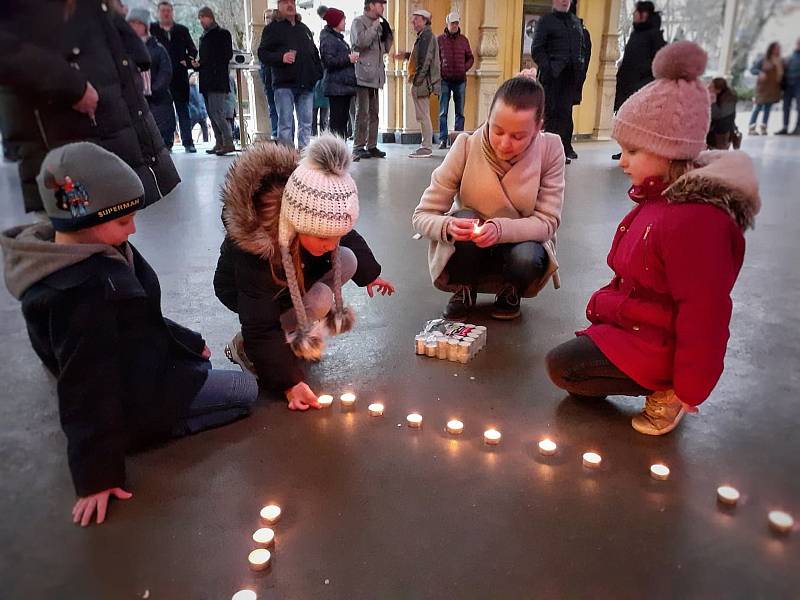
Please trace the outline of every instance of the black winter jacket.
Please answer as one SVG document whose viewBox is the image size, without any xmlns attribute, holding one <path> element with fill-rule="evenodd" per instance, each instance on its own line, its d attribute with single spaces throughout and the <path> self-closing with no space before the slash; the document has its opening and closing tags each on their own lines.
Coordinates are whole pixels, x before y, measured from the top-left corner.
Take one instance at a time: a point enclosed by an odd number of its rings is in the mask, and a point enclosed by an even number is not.
<svg viewBox="0 0 800 600">
<path fill-rule="evenodd" d="M 201 94 L 214 93 L 230 93 L 229 64 L 233 55 L 232 39 L 228 30 L 222 28 L 217 25 L 204 32 L 200 39 L 199 56 L 199 89 Z"/>
<path fill-rule="evenodd" d="M 198 52 L 187 27 L 175 23 L 169 32 L 161 28 L 160 23 L 150 23 L 150 33 L 167 49 L 172 65 L 171 93 L 174 99 L 180 101 L 189 101 L 189 75 L 188 70 L 191 65 L 191 60 L 197 57 Z"/>
<path fill-rule="evenodd" d="M 657 12 L 650 15 L 647 21 L 640 23 L 635 23 L 625 47 L 622 59 L 618 67 L 614 109 L 616 112 L 630 96 L 644 86 L 654 80 L 652 65 L 655 55 L 666 43 L 661 30 L 661 15 Z"/>
<path fill-rule="evenodd" d="M 578 17 L 568 12 L 553 11 L 540 19 L 536 26 L 532 43 L 532 56 L 538 68 L 539 78 L 544 85 L 559 78 L 563 72 L 569 68 L 570 77 L 580 80 L 584 72 L 586 63 L 584 34 L 582 24 Z"/>
<path fill-rule="evenodd" d="M 151 95 L 147 97 L 148 104 L 158 127 L 160 131 L 174 131 L 176 124 L 175 112 L 173 106 L 173 101 L 170 89 L 172 77 L 172 67 L 170 59 L 165 48 L 159 43 L 155 37 L 149 36 L 146 43 L 151 59 L 150 75 L 151 81 Z"/>
<path fill-rule="evenodd" d="M 156 274 L 136 249 L 131 246 L 133 270 L 126 261 L 95 254 L 73 265 L 53 272 L 26 289 L 20 299 L 32 346 L 47 368 L 56 378 L 61 425 L 67 438 L 68 461 L 77 495 L 84 496 L 125 484 L 125 451 L 170 438 L 187 413 L 188 406 L 206 380 L 210 364 L 201 354 L 205 346 L 202 336 L 164 317 L 161 311 L 161 291 Z M 18 236 L 24 228 L 17 228 L 4 234 L 4 251 L 8 252 L 9 240 Z"/>
<path fill-rule="evenodd" d="M 263 30 L 258 52 L 259 60 L 271 67 L 273 88 L 292 88 L 310 91 L 314 89 L 316 82 L 320 80 L 323 74 L 321 60 L 313 39 L 313 35 L 306 25 L 302 23 L 298 17 L 293 26 L 288 20 L 279 18 L 271 23 Z M 295 62 L 291 64 L 283 63 L 283 54 L 293 49 L 297 52 Z"/>
<path fill-rule="evenodd" d="M 136 171 L 144 186 L 148 206 L 176 187 L 180 180 L 142 92 L 142 84 L 139 69 L 149 69 L 150 59 L 145 46 L 122 17 L 95 0 L 76 0 L 73 11 L 65 13 L 67 2 L 52 0 L 7 0 L 0 12 L 0 107 L 3 138 L 19 150 L 19 172 L 27 211 L 43 209 L 35 179 L 48 149 L 76 141 L 91 141 L 118 155 Z M 94 119 L 71 108 L 83 95 L 88 81 L 97 89 L 99 101 Z"/>
<path fill-rule="evenodd" d="M 351 48 L 344 38 L 343 34 L 327 26 L 320 32 L 320 51 L 321 61 L 324 68 L 323 90 L 326 96 L 350 96 L 355 94 L 357 83 L 354 64 L 350 62 Z"/>
</svg>

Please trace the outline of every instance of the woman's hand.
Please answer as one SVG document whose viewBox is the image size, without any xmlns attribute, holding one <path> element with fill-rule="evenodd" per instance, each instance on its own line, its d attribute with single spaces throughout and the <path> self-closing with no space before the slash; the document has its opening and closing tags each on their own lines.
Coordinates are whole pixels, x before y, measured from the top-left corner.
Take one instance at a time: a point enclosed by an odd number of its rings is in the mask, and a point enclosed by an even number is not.
<svg viewBox="0 0 800 600">
<path fill-rule="evenodd" d="M 304 411 L 311 407 L 318 409 L 321 407 L 318 402 L 316 395 L 305 382 L 301 382 L 284 392 L 288 402 L 288 408 L 291 410 L 299 410 Z"/>
<path fill-rule="evenodd" d="M 480 228 L 478 233 L 473 233 L 472 240 L 478 247 L 484 248 L 492 246 L 498 243 L 500 238 L 499 227 L 491 221 L 487 221 Z"/>
<path fill-rule="evenodd" d="M 375 292 L 373 291 L 373 287 L 376 287 L 378 292 L 384 297 L 387 293 L 391 296 L 395 292 L 395 288 L 393 284 L 388 280 L 380 278 L 376 278 L 374 281 L 366 286 L 367 292 L 370 298 L 374 297 Z"/>
<path fill-rule="evenodd" d="M 108 489 L 86 497 L 79 497 L 72 510 L 73 522 L 80 523 L 82 527 L 88 526 L 96 509 L 97 512 L 97 524 L 102 524 L 105 520 L 107 509 L 109 499 L 111 495 L 121 500 L 126 500 L 132 497 L 132 494 L 118 487 Z"/>
<path fill-rule="evenodd" d="M 479 222 L 475 219 L 461 218 L 455 217 L 450 219 L 447 225 L 447 234 L 455 241 L 469 241 L 473 239 L 474 226 Z"/>
</svg>

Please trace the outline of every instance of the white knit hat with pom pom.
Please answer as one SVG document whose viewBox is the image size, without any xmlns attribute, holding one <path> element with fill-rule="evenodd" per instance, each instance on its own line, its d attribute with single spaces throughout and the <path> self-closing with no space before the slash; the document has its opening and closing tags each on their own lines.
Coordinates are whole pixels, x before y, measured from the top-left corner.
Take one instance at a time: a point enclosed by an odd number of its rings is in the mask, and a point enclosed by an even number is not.
<svg viewBox="0 0 800 600">
<path fill-rule="evenodd" d="M 687 41 L 680 41 L 665 46 L 656 55 L 651 68 L 656 79 L 636 92 L 621 106 L 614 119 L 612 135 L 621 145 L 647 151 L 664 158 L 691 160 L 706 148 L 706 137 L 710 123 L 710 96 L 706 87 L 699 79 L 706 67 L 707 55 L 697 44 Z"/>
<path fill-rule="evenodd" d="M 359 213 L 359 204 L 356 184 L 348 172 L 351 162 L 351 156 L 344 141 L 339 137 L 326 133 L 312 140 L 298 166 L 290 177 L 283 191 L 278 236 L 282 262 L 297 319 L 297 329 L 286 336 L 296 356 L 309 360 L 319 360 L 324 349 L 324 337 L 326 333 L 339 334 L 352 328 L 355 318 L 351 309 L 344 306 L 341 293 L 341 268 L 338 245 L 332 254 L 335 306 L 325 322 L 309 323 L 290 250 L 291 244 L 298 233 L 319 237 L 340 237 L 352 230 Z"/>
</svg>

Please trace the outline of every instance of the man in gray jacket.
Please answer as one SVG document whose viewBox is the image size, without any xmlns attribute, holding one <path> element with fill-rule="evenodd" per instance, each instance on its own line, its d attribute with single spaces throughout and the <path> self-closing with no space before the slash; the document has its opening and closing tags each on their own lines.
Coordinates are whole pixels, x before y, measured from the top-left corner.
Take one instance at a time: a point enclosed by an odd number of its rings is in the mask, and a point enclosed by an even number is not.
<svg viewBox="0 0 800 600">
<path fill-rule="evenodd" d="M 386 79 L 383 56 L 390 50 L 393 43 L 393 33 L 388 23 L 383 17 L 387 0 L 365 0 L 364 14 L 354 19 L 351 28 L 351 39 L 352 51 L 360 53 L 355 68 L 357 82 L 356 99 L 356 122 L 353 152 L 353 159 L 357 161 L 363 158 L 385 158 L 386 153 L 377 148 L 379 107 L 378 90 L 384 86 Z"/>
</svg>

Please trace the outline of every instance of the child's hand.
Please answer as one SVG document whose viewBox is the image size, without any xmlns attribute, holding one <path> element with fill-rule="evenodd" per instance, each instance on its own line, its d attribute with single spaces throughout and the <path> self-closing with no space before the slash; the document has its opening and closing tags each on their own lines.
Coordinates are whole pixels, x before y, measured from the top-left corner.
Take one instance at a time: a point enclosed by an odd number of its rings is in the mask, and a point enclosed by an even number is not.
<svg viewBox="0 0 800 600">
<path fill-rule="evenodd" d="M 371 283 L 366 286 L 367 292 L 370 298 L 374 297 L 373 287 L 376 287 L 378 292 L 384 297 L 387 293 L 391 296 L 395 291 L 395 287 L 390 281 L 380 278 L 377 278 Z"/>
<path fill-rule="evenodd" d="M 97 524 L 102 524 L 105 520 L 107 509 L 109 499 L 111 495 L 121 500 L 126 500 L 132 497 L 132 494 L 118 487 L 108 489 L 86 497 L 79 497 L 72 510 L 73 520 L 74 523 L 80 523 L 82 527 L 88 526 L 96 509 L 97 511 Z"/>
<path fill-rule="evenodd" d="M 447 223 L 447 231 L 450 237 L 452 237 L 454 241 L 468 241 L 472 239 L 474 228 L 478 221 L 474 219 L 460 218 L 454 217 Z"/>
<path fill-rule="evenodd" d="M 491 221 L 486 221 L 477 234 L 473 233 L 472 241 L 480 248 L 484 248 L 492 246 L 498 242 L 500 237 L 499 232 L 499 227 Z"/>
<path fill-rule="evenodd" d="M 304 411 L 311 407 L 318 409 L 321 408 L 316 395 L 305 382 L 300 382 L 285 392 L 285 395 L 288 401 L 288 408 L 291 410 L 299 410 Z"/>
</svg>

